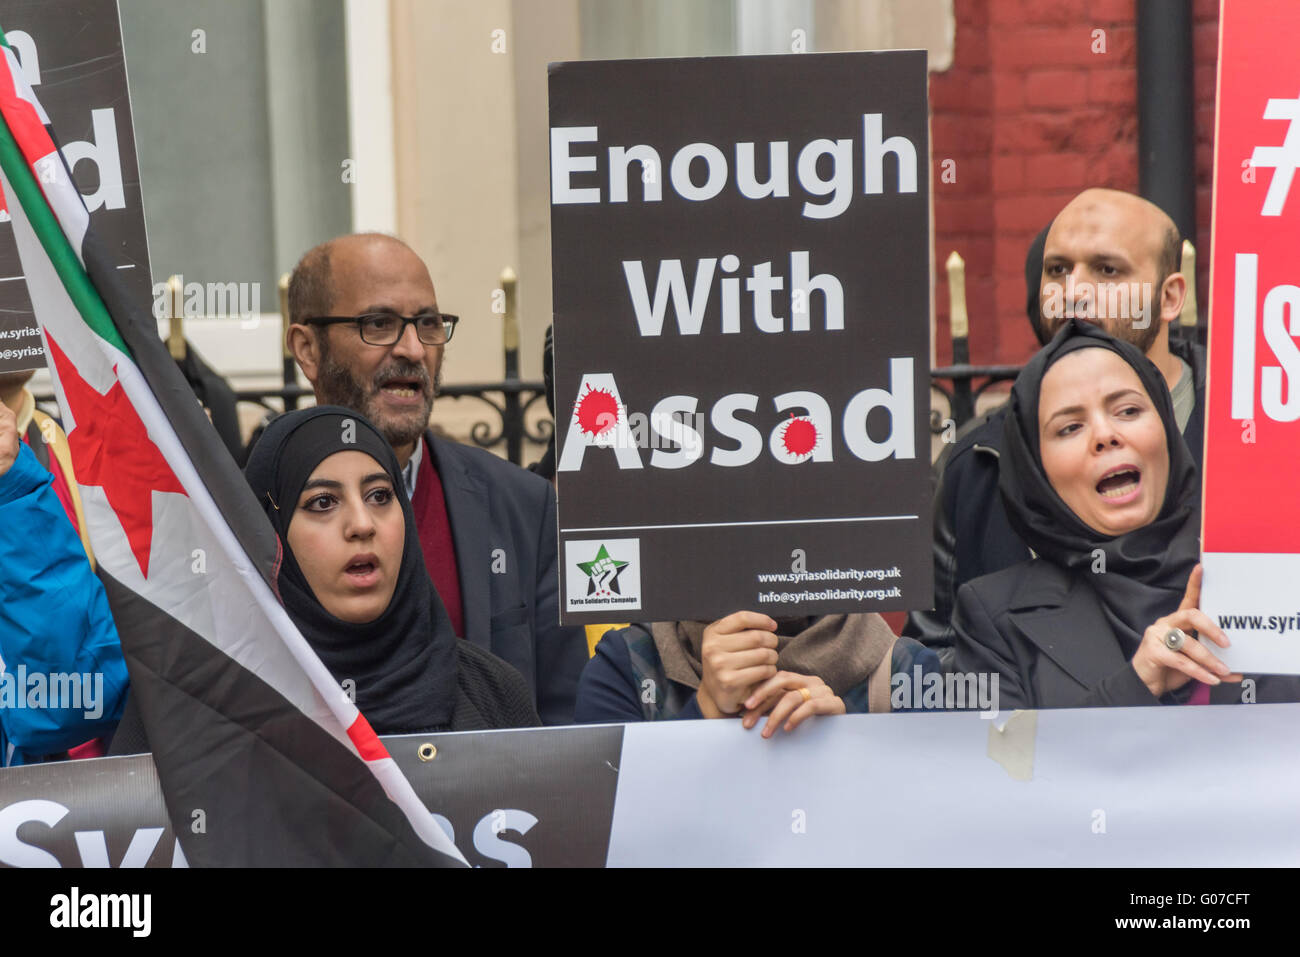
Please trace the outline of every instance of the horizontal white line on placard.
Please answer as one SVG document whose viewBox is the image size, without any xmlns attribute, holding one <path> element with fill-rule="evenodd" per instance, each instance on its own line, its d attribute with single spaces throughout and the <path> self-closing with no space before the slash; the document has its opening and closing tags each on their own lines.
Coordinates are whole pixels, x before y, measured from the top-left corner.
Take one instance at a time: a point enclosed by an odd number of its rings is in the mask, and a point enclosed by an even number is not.
<svg viewBox="0 0 1300 957">
<path fill-rule="evenodd" d="M 880 516 L 759 521 L 648 525 L 578 528 L 561 529 L 561 533 L 629 531 L 636 530 L 761 526 L 776 525 L 843 523 L 898 520 L 918 520 L 918 515 L 895 515 L 893 516 Z"/>
<path fill-rule="evenodd" d="M 8 277 L 0 278 L 0 282 L 18 281 L 24 279 L 24 276 L 20 275 L 21 276 Z"/>
<path fill-rule="evenodd" d="M 120 270 L 125 269 L 135 268 L 135 264 L 124 264 L 122 265 L 118 265 L 116 268 Z"/>
</svg>

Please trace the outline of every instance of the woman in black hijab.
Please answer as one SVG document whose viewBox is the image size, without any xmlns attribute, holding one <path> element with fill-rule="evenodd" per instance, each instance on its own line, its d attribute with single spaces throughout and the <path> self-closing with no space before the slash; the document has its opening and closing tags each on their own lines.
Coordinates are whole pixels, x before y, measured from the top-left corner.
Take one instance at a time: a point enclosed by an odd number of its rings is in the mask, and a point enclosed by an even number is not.
<svg viewBox="0 0 1300 957">
<path fill-rule="evenodd" d="M 997 672 L 1000 709 L 1241 701 L 1240 680 L 1195 635 L 1225 647 L 1228 639 L 1198 607 L 1200 490 L 1197 469 L 1177 427 L 1168 390 L 1157 368 L 1132 346 L 1081 320 L 1070 320 L 1023 369 L 1012 390 L 1000 468 L 1000 490 L 1012 525 L 1037 557 L 962 586 L 954 619 L 957 672 Z M 1281 695 L 1290 701 L 1295 683 L 1286 681 Z"/>
<path fill-rule="evenodd" d="M 356 705 L 378 734 L 478 730 L 539 725 L 525 680 L 516 670 L 491 654 L 457 638 L 426 570 L 397 459 L 386 441 L 365 418 L 346 408 L 324 406 L 290 413 L 273 420 L 254 449 L 245 468 L 246 477 L 285 546 L 277 584 L 285 609 L 334 677 L 354 692 Z"/>
</svg>

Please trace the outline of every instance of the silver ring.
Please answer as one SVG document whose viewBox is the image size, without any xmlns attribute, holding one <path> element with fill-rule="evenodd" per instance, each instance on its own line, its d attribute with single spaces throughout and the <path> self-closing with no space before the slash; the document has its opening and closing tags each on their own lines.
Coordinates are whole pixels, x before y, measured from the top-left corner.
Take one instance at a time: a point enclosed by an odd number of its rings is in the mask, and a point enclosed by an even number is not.
<svg viewBox="0 0 1300 957">
<path fill-rule="evenodd" d="M 1176 652 L 1181 650 L 1188 639 L 1187 635 L 1181 628 L 1173 628 L 1165 635 L 1164 642 L 1169 649 Z"/>
</svg>

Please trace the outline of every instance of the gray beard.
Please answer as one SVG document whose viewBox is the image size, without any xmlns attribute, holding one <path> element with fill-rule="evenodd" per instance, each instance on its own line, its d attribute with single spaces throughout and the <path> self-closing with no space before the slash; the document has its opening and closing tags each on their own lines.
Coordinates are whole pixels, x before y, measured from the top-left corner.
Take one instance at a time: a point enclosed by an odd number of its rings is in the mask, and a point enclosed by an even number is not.
<svg viewBox="0 0 1300 957">
<path fill-rule="evenodd" d="M 337 362 L 329 352 L 322 355 L 319 372 L 315 388 L 320 404 L 337 405 L 357 411 L 372 423 L 391 446 L 398 447 L 411 444 L 418 440 L 428 426 L 434 398 L 440 390 L 441 372 L 439 368 L 426 398 L 422 413 L 394 416 L 381 413 L 378 404 L 380 387 L 391 378 L 409 376 L 420 378 L 427 385 L 427 373 L 423 366 L 399 363 L 383 367 L 376 373 L 375 382 L 369 390 L 345 367 Z"/>
</svg>

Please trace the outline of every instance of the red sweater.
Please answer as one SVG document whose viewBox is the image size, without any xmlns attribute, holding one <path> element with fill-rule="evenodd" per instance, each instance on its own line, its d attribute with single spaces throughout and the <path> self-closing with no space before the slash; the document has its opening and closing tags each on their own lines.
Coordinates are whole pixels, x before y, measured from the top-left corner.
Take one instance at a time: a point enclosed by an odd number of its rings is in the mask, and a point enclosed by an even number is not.
<svg viewBox="0 0 1300 957">
<path fill-rule="evenodd" d="M 426 565 L 433 583 L 449 615 L 453 627 L 458 637 L 464 638 L 463 610 L 456 557 L 442 483 L 432 460 L 432 449 L 426 441 L 419 466 L 412 506 Z"/>
</svg>

